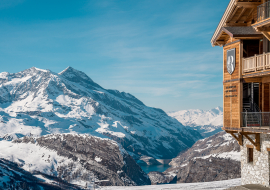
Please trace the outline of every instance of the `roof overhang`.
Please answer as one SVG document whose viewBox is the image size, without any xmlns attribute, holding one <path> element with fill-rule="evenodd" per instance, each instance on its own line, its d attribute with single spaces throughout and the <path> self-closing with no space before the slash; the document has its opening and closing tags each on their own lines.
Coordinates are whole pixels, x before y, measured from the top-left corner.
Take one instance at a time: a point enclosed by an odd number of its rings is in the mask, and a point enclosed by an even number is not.
<svg viewBox="0 0 270 190">
<path fill-rule="evenodd" d="M 236 37 L 240 38 L 243 37 L 251 35 L 249 33 L 245 34 L 243 33 L 238 35 L 236 34 L 232 34 L 224 28 L 229 26 L 238 27 L 243 26 L 247 27 L 247 21 L 246 23 L 248 16 L 249 14 L 250 16 L 254 9 L 256 9 L 261 3 L 262 5 L 262 1 L 252 1 L 252 0 L 244 2 L 241 0 L 230 0 L 229 4 L 226 9 L 212 37 L 211 42 L 212 46 L 220 46 L 218 42 L 221 35 L 224 35 L 224 32 L 230 36 L 235 38 Z M 252 37 L 260 37 L 260 34 L 252 34 Z M 245 15 L 243 14 L 247 13 L 247 15 L 243 16 Z M 245 16 L 247 18 L 243 20 Z"/>
<path fill-rule="evenodd" d="M 263 34 L 262 33 L 257 31 L 251 26 L 245 26 L 243 27 L 222 27 L 217 36 L 214 42 L 215 44 L 213 45 L 216 45 L 221 46 L 225 44 L 226 38 L 231 38 L 229 37 L 236 39 L 259 39 L 263 38 Z"/>
<path fill-rule="evenodd" d="M 222 27 L 223 27 L 233 11 L 236 7 L 236 2 L 238 2 L 238 0 L 231 0 L 221 19 L 221 20 L 212 37 L 211 42 L 212 46 L 216 46 L 215 42 L 218 38 L 221 33 L 221 31 Z"/>
</svg>

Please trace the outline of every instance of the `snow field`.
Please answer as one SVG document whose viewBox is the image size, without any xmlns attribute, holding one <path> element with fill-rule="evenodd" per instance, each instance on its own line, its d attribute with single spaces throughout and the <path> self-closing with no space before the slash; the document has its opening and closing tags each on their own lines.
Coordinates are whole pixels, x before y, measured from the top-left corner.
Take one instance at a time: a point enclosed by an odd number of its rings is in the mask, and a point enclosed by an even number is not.
<svg viewBox="0 0 270 190">
<path fill-rule="evenodd" d="M 240 178 L 238 179 L 227 180 L 221 181 L 210 182 L 196 183 L 192 183 L 172 184 L 160 185 L 142 186 L 130 187 L 132 186 L 126 187 L 101 187 L 100 190 L 221 190 L 236 186 L 240 186 L 241 184 L 241 180 Z"/>
</svg>

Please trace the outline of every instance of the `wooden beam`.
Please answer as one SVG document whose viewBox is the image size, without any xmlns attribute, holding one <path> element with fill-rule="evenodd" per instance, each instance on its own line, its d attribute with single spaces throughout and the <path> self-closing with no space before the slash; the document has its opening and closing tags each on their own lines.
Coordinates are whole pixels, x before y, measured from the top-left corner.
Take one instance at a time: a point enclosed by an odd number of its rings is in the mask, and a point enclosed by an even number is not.
<svg viewBox="0 0 270 190">
<path fill-rule="evenodd" d="M 252 39 L 254 40 L 257 39 L 255 40 L 259 39 L 257 40 L 263 39 L 263 35 L 260 35 L 251 37 L 247 37 L 239 36 L 241 37 L 235 36 L 233 37 L 236 39 L 241 39 L 248 40 L 248 39 L 252 40 Z"/>
<path fill-rule="evenodd" d="M 260 140 L 260 134 L 258 133 L 255 134 L 256 144 L 256 150 L 259 151 L 260 151 L 260 143 L 261 145 Z"/>
<path fill-rule="evenodd" d="M 243 8 L 241 12 L 238 16 L 235 22 L 236 23 L 237 23 L 245 12 L 246 10 L 246 8 Z"/>
<path fill-rule="evenodd" d="M 220 41 L 216 41 L 216 42 L 219 46 L 224 45 L 225 45 L 225 41 L 224 41 L 218 40 Z"/>
<path fill-rule="evenodd" d="M 253 8 L 249 11 L 251 12 L 247 15 L 247 19 L 250 17 L 253 12 L 255 8 Z"/>
<path fill-rule="evenodd" d="M 258 26 L 257 31 L 262 32 L 266 31 L 264 32 L 270 32 L 270 27 L 259 27 Z"/>
<path fill-rule="evenodd" d="M 259 2 L 235 2 L 235 5 L 240 8 L 242 7 L 245 8 L 256 8 L 263 3 Z"/>
<path fill-rule="evenodd" d="M 270 152 L 270 148 L 266 148 L 266 150 Z"/>
<path fill-rule="evenodd" d="M 243 135 L 255 146 L 256 146 L 256 144 L 248 135 L 244 133 Z"/>
<path fill-rule="evenodd" d="M 259 77 L 256 77 L 252 78 L 247 78 L 243 79 L 243 82 L 246 83 L 251 83 L 252 82 L 256 83 L 260 83 L 264 80 L 263 79 Z"/>
<path fill-rule="evenodd" d="M 238 142 L 241 147 L 243 144 L 243 137 L 242 133 L 237 133 L 239 134 L 238 138 L 239 136 L 239 141 Z"/>
<path fill-rule="evenodd" d="M 237 11 L 238 11 L 239 7 L 236 7 L 235 9 L 229 17 L 226 22 L 230 22 L 233 17 Z"/>
<path fill-rule="evenodd" d="M 225 131 L 230 134 L 237 140 L 238 144 L 242 146 L 243 144 L 243 137 L 242 133 L 237 133 L 238 134 L 238 138 L 234 133 L 236 133 L 236 132 L 229 131 Z"/>
<path fill-rule="evenodd" d="M 233 22 L 231 23 L 228 22 L 224 25 L 227 26 L 247 26 L 247 23 L 237 23 Z"/>
<path fill-rule="evenodd" d="M 263 77 L 262 79 L 262 83 L 270 83 L 270 77 Z"/>
<path fill-rule="evenodd" d="M 262 31 L 262 33 L 270 42 L 270 34 L 269 36 L 268 32 L 264 31 Z"/>
<path fill-rule="evenodd" d="M 255 134 L 255 142 L 247 135 L 251 135 L 246 133 L 241 133 L 256 147 L 257 152 L 258 151 L 260 151 L 260 134 L 258 133 Z"/>
</svg>

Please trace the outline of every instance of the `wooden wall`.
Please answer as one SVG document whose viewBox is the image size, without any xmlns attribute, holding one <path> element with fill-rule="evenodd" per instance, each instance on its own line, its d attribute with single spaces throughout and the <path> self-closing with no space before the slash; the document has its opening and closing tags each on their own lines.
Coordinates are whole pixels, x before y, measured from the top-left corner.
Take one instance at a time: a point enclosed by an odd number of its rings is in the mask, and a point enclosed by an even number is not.
<svg viewBox="0 0 270 190">
<path fill-rule="evenodd" d="M 224 122 L 224 128 L 227 129 L 240 128 L 241 126 L 241 120 L 242 100 L 242 84 L 240 78 L 242 77 L 240 59 L 242 56 L 240 49 L 242 49 L 242 45 L 240 41 L 237 41 L 233 39 L 232 39 L 228 41 L 227 45 L 224 46 L 223 55 L 223 100 Z M 227 71 L 227 50 L 229 50 L 233 48 L 237 49 L 236 50 L 236 54 L 235 69 L 232 75 L 230 75 Z"/>
</svg>

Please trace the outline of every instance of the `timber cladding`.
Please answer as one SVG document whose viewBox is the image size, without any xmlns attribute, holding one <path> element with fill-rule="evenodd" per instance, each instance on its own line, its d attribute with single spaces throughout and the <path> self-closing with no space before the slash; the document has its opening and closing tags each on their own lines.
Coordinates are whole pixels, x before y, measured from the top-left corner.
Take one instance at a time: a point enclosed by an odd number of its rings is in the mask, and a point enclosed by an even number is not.
<svg viewBox="0 0 270 190">
<path fill-rule="evenodd" d="M 224 46 L 223 53 L 224 57 L 223 58 L 223 95 L 224 127 L 227 128 L 240 128 L 241 124 L 241 107 L 238 105 L 241 105 L 241 87 L 242 87 L 240 78 L 241 78 L 240 52 L 241 42 L 242 41 L 239 41 L 235 43 L 230 43 L 236 40 L 232 39 L 227 41 L 228 45 Z M 232 74 L 229 73 L 227 69 L 227 51 L 233 49 L 235 49 L 235 69 Z"/>
</svg>

